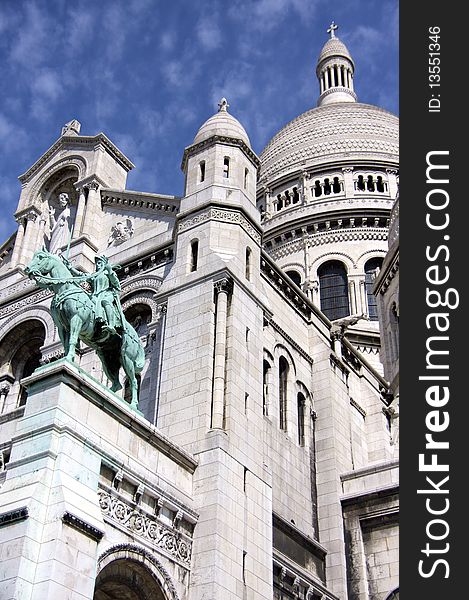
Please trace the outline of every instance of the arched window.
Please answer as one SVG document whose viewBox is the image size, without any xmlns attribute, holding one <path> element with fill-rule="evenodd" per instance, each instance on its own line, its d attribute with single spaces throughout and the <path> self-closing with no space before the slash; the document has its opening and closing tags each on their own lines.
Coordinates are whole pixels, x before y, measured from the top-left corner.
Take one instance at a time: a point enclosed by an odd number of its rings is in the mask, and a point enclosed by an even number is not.
<svg viewBox="0 0 469 600">
<path fill-rule="evenodd" d="M 198 240 L 194 240 L 191 242 L 190 251 L 190 272 L 193 272 L 197 270 L 198 262 L 198 252 L 199 244 Z"/>
<path fill-rule="evenodd" d="M 333 320 L 345 317 L 350 314 L 349 305 L 348 286 L 347 273 L 344 265 L 339 261 L 329 261 L 320 266 L 318 270 L 318 274 L 320 286 L 320 301 L 321 309 L 330 320 Z"/>
<path fill-rule="evenodd" d="M 382 257 L 374 257 L 367 261 L 365 265 L 365 284 L 367 297 L 368 313 L 370 320 L 374 321 L 378 321 L 377 304 L 376 298 L 373 293 L 373 284 L 376 270 L 381 268 L 383 261 Z"/>
<path fill-rule="evenodd" d="M 369 175 L 367 179 L 367 190 L 371 192 L 374 192 L 375 190 L 375 186 L 374 182 L 373 177 L 372 175 Z"/>
<path fill-rule="evenodd" d="M 244 173 L 244 189 L 246 189 L 248 188 L 249 180 L 249 172 L 248 168 L 245 168 Z"/>
<path fill-rule="evenodd" d="M 298 427 L 298 443 L 301 447 L 305 445 L 305 415 L 306 399 L 302 393 L 298 393 L 297 398 L 297 405 Z"/>
<path fill-rule="evenodd" d="M 268 417 L 269 411 L 269 404 L 270 404 L 269 400 L 271 380 L 271 366 L 269 362 L 264 359 L 263 364 L 263 415 Z"/>
<path fill-rule="evenodd" d="M 224 159 L 223 176 L 225 178 L 229 178 L 230 174 L 229 172 L 230 168 L 230 161 L 229 157 L 225 157 Z"/>
<path fill-rule="evenodd" d="M 338 177 L 334 177 L 333 182 L 332 188 L 334 193 L 338 194 L 341 190 L 341 186 Z"/>
<path fill-rule="evenodd" d="M 205 179 L 205 168 L 206 164 L 204 160 L 199 163 L 199 182 L 203 182 Z"/>
<path fill-rule="evenodd" d="M 251 259 L 252 253 L 251 249 L 248 247 L 246 248 L 245 263 L 245 273 L 246 279 L 250 280 L 251 278 Z"/>
<path fill-rule="evenodd" d="M 286 272 L 286 275 L 299 287 L 301 287 L 301 276 L 298 272 L 293 270 L 290 270 Z"/>
<path fill-rule="evenodd" d="M 364 178 L 361 174 L 360 176 L 359 174 L 356 186 L 358 190 L 363 191 L 365 191 L 365 185 Z"/>
<path fill-rule="evenodd" d="M 285 431 L 287 430 L 287 393 L 288 383 L 287 385 L 289 366 L 287 361 L 284 357 L 280 357 L 279 362 L 279 412 L 280 428 Z"/>
</svg>

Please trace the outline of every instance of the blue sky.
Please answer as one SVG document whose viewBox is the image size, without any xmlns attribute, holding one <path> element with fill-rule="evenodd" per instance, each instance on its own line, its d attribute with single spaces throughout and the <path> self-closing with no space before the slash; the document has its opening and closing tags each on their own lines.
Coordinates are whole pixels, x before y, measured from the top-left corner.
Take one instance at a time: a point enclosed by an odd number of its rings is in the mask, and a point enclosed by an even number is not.
<svg viewBox="0 0 469 600">
<path fill-rule="evenodd" d="M 0 187 L 1 193 L 0 244 L 15 230 L 14 214 L 21 189 L 17 179 L 59 136 L 63 124 L 75 118 L 82 123 L 81 133 L 88 136 L 103 131 L 137 166 L 128 176 L 127 189 L 181 195 L 184 186 L 180 165 L 184 147 L 191 143 L 200 125 L 217 110 L 217 100 L 226 95 L 232 113 L 245 126 L 255 152 L 259 154 L 271 137 L 288 121 L 316 105 L 319 90 L 315 72 L 316 59 L 329 34 L 325 33 L 332 19 L 340 26 L 336 34 L 347 44 L 356 64 L 355 87 L 360 101 L 378 105 L 398 114 L 398 4 L 397 0 L 79 0 L 0 0 L 0 59 L 2 67 L 2 83 L 0 91 Z"/>
</svg>

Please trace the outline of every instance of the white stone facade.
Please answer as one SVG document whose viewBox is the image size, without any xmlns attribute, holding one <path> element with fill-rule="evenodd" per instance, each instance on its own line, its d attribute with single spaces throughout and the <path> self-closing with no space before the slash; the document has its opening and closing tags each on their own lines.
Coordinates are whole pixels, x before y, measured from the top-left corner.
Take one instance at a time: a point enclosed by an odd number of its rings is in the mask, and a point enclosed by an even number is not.
<svg viewBox="0 0 469 600">
<path fill-rule="evenodd" d="M 258 159 L 251 148 L 248 135 L 221 100 L 218 112 L 203 125 L 182 157 L 186 184 L 183 198 L 125 190 L 126 175 L 133 165 L 104 135 L 82 136 L 76 120 L 65 127 L 61 137 L 21 178 L 23 186 L 17 212 L 18 232 L 2 246 L 0 317 L 0 529 L 2 600 L 154 598 L 158 600 L 320 600 L 384 600 L 396 593 L 398 488 L 396 452 L 388 410 L 393 389 L 376 368 L 379 335 L 377 323 L 353 319 L 369 312 L 365 274 L 366 261 L 386 254 L 390 210 L 397 190 L 397 119 L 384 111 L 354 102 L 352 62 L 331 28 L 334 44 L 328 43 L 320 61 L 321 93 L 329 92 L 327 100 L 278 134 Z M 111 393 L 95 352 L 82 346 L 74 364 L 66 362 L 50 312 L 51 292 L 37 289 L 22 271 L 43 243 L 48 244 L 50 210 L 62 192 L 70 197 L 70 246 L 61 248 L 77 268 L 90 272 L 96 254 L 105 254 L 119 269 L 122 308 L 145 345 L 145 365 L 140 378 L 140 414 L 130 410 L 125 380 L 122 393 Z M 333 322 L 321 311 L 318 269 L 328 258 L 346 264 L 349 312 Z M 333 91 L 334 47 L 340 55 L 340 90 Z M 299 287 L 291 277 L 291 270 L 300 274 Z"/>
</svg>

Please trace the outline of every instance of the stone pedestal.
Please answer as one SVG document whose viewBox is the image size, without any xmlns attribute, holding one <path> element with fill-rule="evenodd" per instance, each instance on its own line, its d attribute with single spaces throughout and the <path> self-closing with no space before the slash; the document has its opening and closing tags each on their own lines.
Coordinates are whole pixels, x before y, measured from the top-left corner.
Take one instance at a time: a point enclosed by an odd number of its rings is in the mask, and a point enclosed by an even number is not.
<svg viewBox="0 0 469 600">
<path fill-rule="evenodd" d="M 49 598 L 93 599 L 97 551 L 97 544 L 103 535 L 104 526 L 99 505 L 97 491 L 101 460 L 99 454 L 88 441 L 86 420 L 91 398 L 100 403 L 116 402 L 109 393 L 76 367 L 64 361 L 58 361 L 39 369 L 23 382 L 28 388 L 28 398 L 23 417 L 18 422 L 16 432 L 12 440 L 12 450 L 5 483 L 0 492 L 0 544 L 2 555 L 0 574 L 2 600 L 41 600 Z"/>
</svg>

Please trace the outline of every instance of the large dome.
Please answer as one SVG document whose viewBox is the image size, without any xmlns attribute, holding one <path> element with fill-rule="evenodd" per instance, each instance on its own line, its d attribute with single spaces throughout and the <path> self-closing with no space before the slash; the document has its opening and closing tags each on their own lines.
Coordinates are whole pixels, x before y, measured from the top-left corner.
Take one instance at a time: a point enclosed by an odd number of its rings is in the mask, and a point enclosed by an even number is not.
<svg viewBox="0 0 469 600">
<path fill-rule="evenodd" d="M 370 159 L 375 164 L 377 160 L 397 163 L 399 154 L 398 117 L 383 109 L 367 104 L 351 102 L 329 104 L 307 111 L 290 122 L 275 135 L 261 153 L 260 184 L 266 184 L 291 172 L 317 165 L 323 165 L 329 162 L 341 162 Z"/>
</svg>

